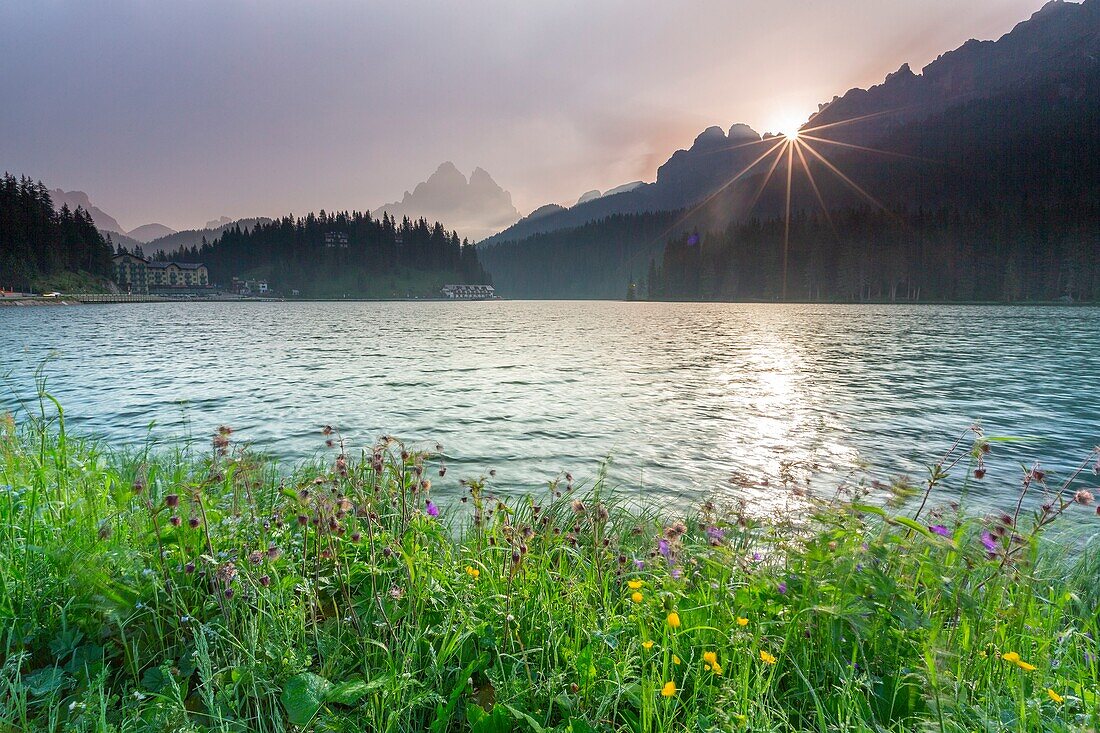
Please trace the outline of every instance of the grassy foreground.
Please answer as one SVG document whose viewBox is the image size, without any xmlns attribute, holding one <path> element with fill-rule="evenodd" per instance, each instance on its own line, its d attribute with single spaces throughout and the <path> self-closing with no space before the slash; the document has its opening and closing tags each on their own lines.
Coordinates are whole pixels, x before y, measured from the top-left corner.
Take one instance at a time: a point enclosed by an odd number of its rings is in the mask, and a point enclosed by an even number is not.
<svg viewBox="0 0 1100 733">
<path fill-rule="evenodd" d="M 683 521 L 631 511 L 595 486 L 584 492 L 566 475 L 523 501 L 499 502 L 484 479 L 458 483 L 437 454 L 415 453 L 388 439 L 353 460 L 330 431 L 331 458 L 286 473 L 239 447 L 227 429 L 214 436 L 212 449 L 123 452 L 65 435 L 63 423 L 16 422 L 0 420 L 0 662 L 0 731 L 738 731 L 1001 731 L 1085 730 L 1098 727 L 1097 645 L 1100 562 L 1089 546 L 1075 548 L 1072 561 L 1039 537 L 1057 519 L 1100 526 L 1089 497 L 1071 477 L 1061 493 L 1038 468 L 1024 471 L 1023 491 L 1049 494 L 1042 509 L 1018 510 L 1012 497 L 1005 516 L 966 517 L 949 507 L 936 513 L 938 487 L 980 477 L 992 443 L 976 434 L 974 445 L 955 445 L 906 509 L 864 505 L 858 488 L 827 501 L 800 496 L 791 515 L 764 521 L 708 504 Z M 915 522 L 912 509 L 926 490 L 931 495 Z M 449 485 L 449 499 L 439 498 L 430 481 Z"/>
</svg>

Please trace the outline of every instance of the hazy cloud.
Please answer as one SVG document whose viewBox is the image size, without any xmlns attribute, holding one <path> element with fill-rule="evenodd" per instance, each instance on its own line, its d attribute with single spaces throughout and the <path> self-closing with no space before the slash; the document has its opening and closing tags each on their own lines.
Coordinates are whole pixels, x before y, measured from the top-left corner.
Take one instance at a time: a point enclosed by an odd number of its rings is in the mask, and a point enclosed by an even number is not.
<svg viewBox="0 0 1100 733">
<path fill-rule="evenodd" d="M 465 171 L 481 165 L 507 190 L 522 213 L 548 201 L 573 201 L 584 191 L 653 176 L 656 165 L 707 125 L 746 122 L 761 130 L 775 129 L 790 117 L 803 118 L 834 94 L 875 82 L 907 60 L 916 69 L 970 37 L 998 37 L 1041 5 L 1041 0 L 929 0 L 919 3 L 769 0 L 645 2 L 623 0 L 502 2 L 196 2 L 8 0 L 0 12 L 0 168 L 41 178 L 52 187 L 81 189 L 128 228 L 154 220 L 181 230 L 217 217 L 268 215 L 322 208 L 360 208 L 395 199 L 447 159 Z"/>
</svg>

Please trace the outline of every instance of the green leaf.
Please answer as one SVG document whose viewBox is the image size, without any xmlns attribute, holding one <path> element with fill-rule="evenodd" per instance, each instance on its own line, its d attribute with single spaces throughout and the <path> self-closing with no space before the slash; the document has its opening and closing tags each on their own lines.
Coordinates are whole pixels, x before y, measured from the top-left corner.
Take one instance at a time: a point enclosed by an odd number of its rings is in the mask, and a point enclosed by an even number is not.
<svg viewBox="0 0 1100 733">
<path fill-rule="evenodd" d="M 67 677 L 59 667 L 48 667 L 40 670 L 24 678 L 23 681 L 30 694 L 35 697 L 42 697 L 59 690 L 67 685 Z"/>
<path fill-rule="evenodd" d="M 380 678 L 368 682 L 360 678 L 354 678 L 335 685 L 329 692 L 327 696 L 328 702 L 344 705 L 354 705 L 372 690 L 381 688 L 384 684 L 384 680 Z"/>
<path fill-rule="evenodd" d="M 490 713 L 477 706 L 467 706 L 467 716 L 471 733 L 509 733 L 512 728 L 512 720 L 508 710 L 501 706 L 494 706 Z"/>
<path fill-rule="evenodd" d="M 281 697 L 281 701 L 287 712 L 289 721 L 296 725 L 303 726 L 309 723 L 321 708 L 333 685 L 324 678 L 309 672 L 304 672 L 288 680 L 284 686 Z"/>
<path fill-rule="evenodd" d="M 512 713 L 513 717 L 517 720 L 525 721 L 535 733 L 544 733 L 545 730 L 542 725 L 529 714 L 510 705 L 505 704 L 504 707 L 506 707 L 508 711 Z"/>
</svg>

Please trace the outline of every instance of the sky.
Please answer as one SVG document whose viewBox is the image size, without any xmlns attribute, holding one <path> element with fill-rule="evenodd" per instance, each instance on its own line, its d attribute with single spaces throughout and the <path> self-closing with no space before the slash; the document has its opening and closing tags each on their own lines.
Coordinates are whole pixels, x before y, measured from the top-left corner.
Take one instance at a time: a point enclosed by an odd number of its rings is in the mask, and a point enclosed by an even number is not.
<svg viewBox="0 0 1100 733">
<path fill-rule="evenodd" d="M 209 219 L 372 208 L 409 191 L 448 159 L 466 173 L 481 165 L 509 192 L 522 214 L 548 202 L 573 203 L 582 192 L 655 177 L 657 166 L 708 126 L 746 122 L 762 133 L 801 122 L 835 94 L 877 83 L 907 61 L 915 71 L 970 38 L 996 39 L 1043 5 L 1042 0 L 588 0 L 429 1 L 137 0 L 7 0 L 0 4 L 0 169 L 41 179 L 51 188 L 80 189 L 128 229 L 155 221 L 176 229 L 201 227 Z"/>
</svg>

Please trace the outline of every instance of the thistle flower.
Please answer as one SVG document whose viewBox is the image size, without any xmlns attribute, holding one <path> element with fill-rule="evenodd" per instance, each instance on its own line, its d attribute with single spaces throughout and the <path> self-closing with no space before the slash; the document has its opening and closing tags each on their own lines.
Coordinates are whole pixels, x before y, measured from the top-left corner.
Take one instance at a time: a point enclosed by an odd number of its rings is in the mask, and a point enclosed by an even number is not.
<svg viewBox="0 0 1100 733">
<path fill-rule="evenodd" d="M 950 537 L 950 532 L 946 526 L 942 525 L 933 525 L 928 527 L 929 531 L 935 534 L 945 537 Z"/>
<path fill-rule="evenodd" d="M 981 532 L 980 540 L 982 544 L 988 552 L 992 553 L 996 551 L 997 545 L 990 532 L 988 530 Z"/>
<path fill-rule="evenodd" d="M 671 698 L 675 696 L 677 692 L 677 690 L 675 682 L 670 680 L 663 685 L 660 692 L 661 696 L 665 698 Z"/>
<path fill-rule="evenodd" d="M 426 500 L 426 512 L 429 516 L 434 518 L 439 516 L 439 508 L 430 500 Z"/>
</svg>

